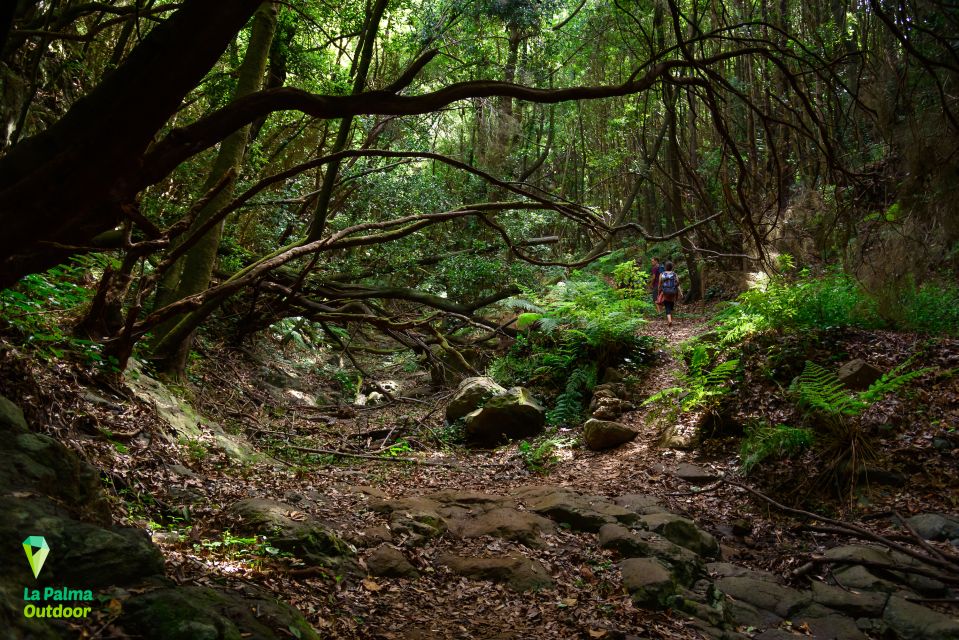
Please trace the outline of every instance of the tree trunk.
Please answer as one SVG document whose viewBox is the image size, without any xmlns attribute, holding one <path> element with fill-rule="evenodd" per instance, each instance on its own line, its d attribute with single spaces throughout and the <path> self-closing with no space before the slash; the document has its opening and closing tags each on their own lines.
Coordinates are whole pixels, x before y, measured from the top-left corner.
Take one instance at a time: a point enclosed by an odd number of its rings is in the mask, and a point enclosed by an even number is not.
<svg viewBox="0 0 959 640">
<path fill-rule="evenodd" d="M 52 267 L 74 252 L 69 247 L 86 241 L 116 226 L 124 217 L 123 206 L 131 206 L 139 187 L 140 157 L 189 91 L 196 87 L 255 9 L 261 0 L 185 0 L 179 10 L 151 31 L 120 66 L 49 129 L 17 144 L 0 162 L 0 288 L 9 287 L 23 275 Z"/>
<path fill-rule="evenodd" d="M 276 9 L 272 2 L 264 2 L 256 12 L 247 49 L 239 71 L 233 100 L 260 90 L 262 84 L 271 43 L 276 25 Z M 210 282 L 223 229 L 222 221 L 204 235 L 181 259 L 180 276 L 173 298 L 178 300 L 206 289 Z M 172 343 L 163 340 L 182 317 L 175 317 L 156 329 L 154 358 L 161 370 L 175 378 L 181 377 L 184 372 L 188 353 L 192 344 L 193 331 Z M 232 133 L 222 142 L 211 171 L 203 187 L 203 192 L 209 192 L 230 173 L 235 174 L 241 165 L 249 137 L 250 127 L 246 126 Z M 193 229 L 200 228 L 233 199 L 233 177 L 199 212 L 192 225 Z"/>
</svg>

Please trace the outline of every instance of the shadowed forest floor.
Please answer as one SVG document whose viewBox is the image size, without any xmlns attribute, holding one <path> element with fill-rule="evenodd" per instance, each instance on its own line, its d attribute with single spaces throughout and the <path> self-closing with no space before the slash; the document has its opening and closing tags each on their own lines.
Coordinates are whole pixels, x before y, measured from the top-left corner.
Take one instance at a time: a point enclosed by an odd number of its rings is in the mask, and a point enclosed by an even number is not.
<svg viewBox="0 0 959 640">
<path fill-rule="evenodd" d="M 619 418 L 640 433 L 633 441 L 605 453 L 564 447 L 548 470 L 530 471 L 515 444 L 491 450 L 466 450 L 444 444 L 442 409 L 450 392 L 378 407 L 310 407 L 266 401 L 253 380 L 257 372 L 247 353 L 223 350 L 205 360 L 192 395 L 200 413 L 223 424 L 241 425 L 247 440 L 271 456 L 253 464 L 240 464 L 205 442 L 168 443 L 155 436 L 161 427 L 151 407 L 127 399 L 122 387 L 90 389 L 70 368 L 44 369 L 15 358 L 5 358 L 3 376 L 29 403 L 27 415 L 106 471 L 115 494 L 114 517 L 127 525 L 149 527 L 166 560 L 168 574 L 180 584 L 209 585 L 239 590 L 261 587 L 298 608 L 324 637 L 338 638 L 704 638 L 682 614 L 637 608 L 623 586 L 615 552 L 599 547 L 595 535 L 561 527 L 543 534 L 544 544 L 535 547 L 510 539 L 483 537 L 464 540 L 446 534 L 413 543 L 409 534 L 391 530 L 388 517 L 371 509 L 377 503 L 447 490 L 504 496 L 547 485 L 607 497 L 635 494 L 649 495 L 670 512 L 689 517 L 722 544 L 722 559 L 789 578 L 808 552 L 837 545 L 843 537 L 810 532 L 735 487 L 719 482 L 699 488 L 673 474 L 679 464 L 693 463 L 716 478 L 739 476 L 736 446 L 720 438 L 690 452 L 659 447 L 662 428 L 643 406 Z M 292 507 L 285 515 L 294 521 L 319 519 L 357 547 L 361 569 L 374 547 L 385 541 L 399 548 L 420 576 L 414 579 L 343 575 L 262 550 L 262 545 L 232 533 L 228 506 L 248 498 L 268 498 Z M 951 481 L 956 465 L 955 449 L 929 449 L 931 441 L 918 422 L 916 431 L 896 437 L 901 458 L 923 450 L 925 472 L 896 487 L 877 487 L 853 506 L 861 513 L 955 509 L 957 497 Z M 468 580 L 437 565 L 437 559 L 449 552 L 479 556 L 520 554 L 540 562 L 555 582 L 552 588 L 518 592 L 499 582 Z M 644 330 L 663 340 L 655 361 L 630 385 L 637 400 L 676 383 L 678 343 L 706 330 L 701 314 L 680 315 L 671 329 L 655 319 Z M 875 333 L 842 337 L 847 350 L 884 350 L 893 362 L 917 340 L 911 336 Z M 755 486 L 781 489 L 796 479 L 803 461 L 786 461 L 749 479 Z M 290 446 L 354 452 L 361 455 L 417 459 L 424 464 L 331 456 L 311 457 L 284 447 Z M 121 635 L 103 613 L 81 632 L 98 638 Z M 765 391 L 759 386 L 741 398 L 744 410 L 763 404 Z M 832 515 L 841 517 L 854 507 L 832 502 Z M 942 348 L 942 358 L 955 358 L 959 350 L 952 342 Z M 941 400 L 952 417 L 957 411 L 955 396 Z"/>
</svg>

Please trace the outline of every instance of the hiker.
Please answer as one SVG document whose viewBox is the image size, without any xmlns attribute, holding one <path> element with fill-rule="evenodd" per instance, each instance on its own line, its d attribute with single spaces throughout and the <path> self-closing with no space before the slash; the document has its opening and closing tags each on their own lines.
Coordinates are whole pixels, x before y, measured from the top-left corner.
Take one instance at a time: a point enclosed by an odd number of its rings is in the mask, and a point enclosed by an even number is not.
<svg viewBox="0 0 959 640">
<path fill-rule="evenodd" d="M 656 306 L 658 312 L 662 312 L 662 306 L 659 301 L 659 289 L 660 277 L 664 270 L 662 264 L 661 266 L 659 257 L 654 257 L 651 259 L 650 280 L 650 288 L 652 301 Z"/>
<path fill-rule="evenodd" d="M 665 309 L 668 325 L 672 326 L 672 313 L 677 299 L 682 293 L 677 274 L 673 270 L 673 262 L 667 261 L 664 266 L 665 268 L 659 279 L 657 303 L 661 303 Z"/>
</svg>

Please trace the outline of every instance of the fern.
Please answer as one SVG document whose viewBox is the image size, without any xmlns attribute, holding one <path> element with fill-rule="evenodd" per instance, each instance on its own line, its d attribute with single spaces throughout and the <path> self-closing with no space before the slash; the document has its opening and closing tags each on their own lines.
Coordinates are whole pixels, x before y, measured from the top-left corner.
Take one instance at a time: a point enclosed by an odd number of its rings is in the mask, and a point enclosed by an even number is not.
<svg viewBox="0 0 959 640">
<path fill-rule="evenodd" d="M 539 306 L 532 302 L 521 298 L 508 298 L 502 301 L 504 305 L 512 309 L 519 309 L 527 312 L 545 314 L 546 311 L 543 307 Z"/>
<path fill-rule="evenodd" d="M 810 408 L 815 409 L 832 416 L 852 416 L 857 415 L 870 406 L 855 395 L 849 393 L 834 373 L 812 362 L 807 361 L 804 369 L 796 381 L 794 389 L 798 394 L 801 404 Z"/>
<path fill-rule="evenodd" d="M 548 421 L 554 425 L 571 425 L 576 423 L 581 419 L 588 400 L 588 396 L 597 382 L 597 369 L 595 364 L 590 364 L 575 369 L 568 379 L 563 392 L 558 396 L 554 407 L 547 415 Z"/>
<path fill-rule="evenodd" d="M 740 451 L 742 472 L 747 475 L 758 463 L 771 457 L 779 459 L 791 456 L 798 452 L 808 448 L 813 444 L 815 434 L 809 429 L 792 427 L 782 424 L 771 426 L 767 424 L 761 424 L 747 429 Z"/>
<path fill-rule="evenodd" d="M 867 389 L 859 394 L 859 398 L 864 402 L 871 404 L 879 401 L 888 394 L 896 391 L 903 386 L 916 379 L 934 370 L 934 367 L 928 367 L 904 373 L 900 373 L 913 362 L 914 358 L 910 358 L 884 375 Z"/>
</svg>

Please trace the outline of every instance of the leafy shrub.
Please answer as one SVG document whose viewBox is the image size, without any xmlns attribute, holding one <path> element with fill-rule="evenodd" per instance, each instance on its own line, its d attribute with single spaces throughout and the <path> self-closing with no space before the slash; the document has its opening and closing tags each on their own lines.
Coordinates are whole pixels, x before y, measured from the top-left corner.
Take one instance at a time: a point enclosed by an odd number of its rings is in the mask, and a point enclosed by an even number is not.
<svg viewBox="0 0 959 640">
<path fill-rule="evenodd" d="M 740 449 L 741 465 L 743 473 L 747 474 L 759 463 L 770 458 L 781 459 L 790 457 L 812 446 L 814 439 L 813 431 L 807 428 L 798 428 L 780 424 L 773 426 L 766 423 L 762 423 L 747 427 Z"/>
<path fill-rule="evenodd" d="M 843 326 L 877 327 L 882 324 L 875 310 L 875 303 L 851 277 L 837 269 L 817 278 L 805 270 L 793 281 L 780 277 L 771 277 L 764 288 L 751 289 L 740 295 L 736 302 L 716 316 L 723 344 L 735 344 L 752 335 L 769 329 L 784 330 L 801 330 Z"/>
<path fill-rule="evenodd" d="M 905 282 L 883 306 L 884 311 L 883 315 L 894 327 L 936 335 L 948 335 L 959 336 L 959 285 L 941 281 L 927 281 L 918 287 L 913 279 L 909 278 L 899 282 Z"/>
</svg>

